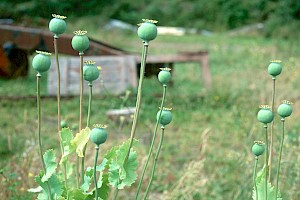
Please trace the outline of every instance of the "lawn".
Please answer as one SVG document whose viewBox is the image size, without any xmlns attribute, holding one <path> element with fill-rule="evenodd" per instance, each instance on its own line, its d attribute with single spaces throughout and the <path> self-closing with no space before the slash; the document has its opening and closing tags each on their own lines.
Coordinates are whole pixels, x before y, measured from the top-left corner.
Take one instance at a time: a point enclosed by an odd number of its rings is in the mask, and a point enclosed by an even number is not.
<svg viewBox="0 0 300 200">
<path fill-rule="evenodd" d="M 250 199 L 253 186 L 252 181 L 252 173 L 254 158 L 250 150 L 254 140 L 263 140 L 263 127 L 255 118 L 260 104 L 271 104 L 272 80 L 266 70 L 271 59 L 281 59 L 283 64 L 283 73 L 277 79 L 277 106 L 284 98 L 293 102 L 294 113 L 286 122 L 286 140 L 283 156 L 281 185 L 280 186 L 284 199 L 296 200 L 300 198 L 298 187 L 300 183 L 300 161 L 299 112 L 300 58 L 299 39 L 289 40 L 265 38 L 257 36 L 232 36 L 226 33 L 207 36 L 198 35 L 174 36 L 160 36 L 150 44 L 149 54 L 165 54 L 180 51 L 195 51 L 204 49 L 209 51 L 213 87 L 207 91 L 202 84 L 201 70 L 197 63 L 175 64 L 173 74 L 173 85 L 168 88 L 166 106 L 173 108 L 174 121 L 166 128 L 164 145 L 160 155 L 156 177 L 153 183 L 151 199 L 203 199 L 207 200 Z M 33 97 L 36 93 L 35 73 L 31 71 L 27 79 L 0 80 L 0 111 L 1 115 L 0 126 L 1 143 L 0 148 L 0 169 L 10 182 L 1 177 L 1 188 L 8 187 L 1 191 L 0 195 L 12 199 L 22 199 L 21 195 L 26 195 L 29 199 L 34 198 L 25 191 L 36 186 L 33 179 L 40 169 L 37 152 L 36 137 L 36 101 Z M 145 160 L 155 122 L 155 117 L 162 93 L 162 89 L 155 76 L 145 79 L 141 114 L 136 137 L 139 141 L 137 148 L 140 174 Z M 122 96 L 94 96 L 91 123 L 108 124 L 109 138 L 103 152 L 129 138 L 130 124 L 121 127 L 107 118 L 105 114 L 108 109 L 119 108 L 122 103 Z M 135 33 L 116 31 L 107 32 L 95 26 L 87 27 L 91 37 L 133 52 L 140 52 L 142 45 Z M 58 151 L 58 136 L 56 132 L 56 99 L 45 97 L 42 101 L 42 130 L 44 149 L 54 148 Z M 72 128 L 78 122 L 78 97 L 62 98 L 62 116 Z M 137 183 L 132 188 L 120 192 L 121 199 L 132 199 Z M 133 91 L 125 106 L 135 106 L 135 91 Z M 275 126 L 275 146 L 279 145 L 280 127 Z M 43 77 L 42 94 L 46 96 L 46 76 Z M 93 150 L 89 145 L 88 163 L 92 163 Z M 68 31 L 72 32 L 70 27 L 81 27 L 80 23 L 71 23 Z M 87 96 L 83 107 L 87 111 Z M 277 116 L 276 121 L 278 126 L 280 121 Z M 277 148 L 272 150 L 277 153 Z M 258 168 L 262 167 L 261 161 Z"/>
</svg>

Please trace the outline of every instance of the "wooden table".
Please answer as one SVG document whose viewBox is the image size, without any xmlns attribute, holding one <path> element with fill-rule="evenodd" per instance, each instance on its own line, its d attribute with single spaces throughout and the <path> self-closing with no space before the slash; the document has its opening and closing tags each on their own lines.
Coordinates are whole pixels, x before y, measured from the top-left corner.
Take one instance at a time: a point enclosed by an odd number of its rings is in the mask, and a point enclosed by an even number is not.
<svg viewBox="0 0 300 200">
<path fill-rule="evenodd" d="M 202 71 L 202 74 L 204 85 L 206 89 L 210 89 L 211 87 L 212 82 L 210 70 L 209 65 L 209 56 L 207 51 L 200 51 L 196 52 L 181 52 L 177 54 L 163 55 L 148 55 L 147 58 L 147 64 L 159 64 L 163 63 L 168 65 L 168 66 L 172 67 L 174 63 L 184 63 L 195 62 L 199 63 L 199 65 Z M 141 56 L 136 56 L 136 62 L 139 63 L 141 62 Z"/>
</svg>

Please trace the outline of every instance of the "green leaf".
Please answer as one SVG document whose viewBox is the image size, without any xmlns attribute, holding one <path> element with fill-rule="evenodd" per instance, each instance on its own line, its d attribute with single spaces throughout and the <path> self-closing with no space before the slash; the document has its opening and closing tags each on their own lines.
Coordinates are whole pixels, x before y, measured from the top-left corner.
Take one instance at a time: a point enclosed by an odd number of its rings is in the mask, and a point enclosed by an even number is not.
<svg viewBox="0 0 300 200">
<path fill-rule="evenodd" d="M 90 131 L 89 127 L 85 127 L 87 128 L 81 130 L 79 134 L 78 132 L 75 137 L 71 142 L 72 145 L 76 148 L 76 152 L 79 157 L 84 157 L 83 152 L 83 150 L 89 139 L 90 135 Z"/>
<path fill-rule="evenodd" d="M 128 160 L 124 167 L 125 171 L 124 170 L 125 177 L 123 174 L 124 180 L 123 178 L 122 184 L 125 186 L 131 186 L 132 183 L 134 183 L 137 177 L 137 173 L 136 172 L 138 165 L 137 159 L 137 155 L 135 151 L 131 150 L 130 153 Z"/>
<path fill-rule="evenodd" d="M 114 187 L 118 187 L 119 181 L 120 181 L 119 178 L 120 174 L 119 173 L 121 167 L 113 162 L 113 164 L 112 162 L 109 166 L 109 184 L 113 186 Z"/>
<path fill-rule="evenodd" d="M 55 155 L 53 149 L 50 149 L 45 152 L 43 156 L 45 164 L 46 169 L 46 173 L 42 178 L 42 182 L 48 181 L 49 177 L 50 179 L 51 177 L 54 173 L 56 169 L 58 164 L 57 164 Z"/>
<path fill-rule="evenodd" d="M 71 200 L 75 199 L 78 200 L 87 200 L 85 199 L 89 196 L 82 191 L 83 190 L 78 189 L 74 189 L 68 192 L 68 199 Z"/>
<path fill-rule="evenodd" d="M 261 200 L 265 200 L 265 189 L 266 171 L 266 167 L 264 166 L 260 172 L 258 174 L 256 178 L 256 182 L 258 194 L 258 199 Z M 268 181 L 267 186 L 268 199 L 275 199 L 276 193 L 274 186 L 271 185 Z M 253 200 L 256 200 L 256 195 L 255 186 L 253 190 L 253 194 L 252 196 Z M 280 191 L 278 191 L 278 193 L 277 200 L 282 200 Z"/>
<path fill-rule="evenodd" d="M 108 198 L 108 196 L 110 188 L 108 182 L 109 182 L 108 179 L 108 174 L 103 174 L 102 178 L 102 182 L 101 187 L 97 186 L 99 187 L 98 191 L 100 198 L 104 199 L 102 200 L 107 200 Z"/>
<path fill-rule="evenodd" d="M 52 199 L 55 199 L 61 196 L 63 191 L 63 185 L 59 180 L 55 174 L 52 175 L 51 178 L 49 178 L 47 182 L 44 182 L 43 183 L 42 178 L 44 175 L 44 171 L 41 171 L 39 175 L 35 177 L 35 181 L 43 188 L 42 192 L 38 195 L 38 199 L 41 200 L 48 200 L 48 188 L 47 183 L 49 183 L 49 185 L 51 192 Z"/>
<path fill-rule="evenodd" d="M 63 184 L 59 181 L 58 177 L 54 174 L 49 180 L 48 182 L 49 182 L 51 190 L 51 193 L 54 198 L 53 199 L 55 199 L 57 197 L 61 196 L 63 192 Z"/>
<path fill-rule="evenodd" d="M 103 171 L 101 171 L 97 182 L 97 187 L 100 188 L 102 186 L 103 182 L 103 175 L 104 175 Z"/>
<path fill-rule="evenodd" d="M 108 159 L 106 158 L 104 158 L 100 165 L 96 166 L 96 171 L 103 171 L 105 168 L 108 162 Z"/>
<path fill-rule="evenodd" d="M 261 182 L 262 179 L 265 179 L 266 175 L 266 166 L 264 165 L 262 169 L 258 172 L 256 179 L 257 184 L 258 183 Z"/>
<path fill-rule="evenodd" d="M 90 187 L 91 181 L 93 177 L 93 168 L 89 167 L 88 167 L 85 173 L 84 178 L 84 182 L 81 186 L 81 188 L 80 186 L 81 190 L 85 192 L 86 193 L 87 193 Z"/>
<path fill-rule="evenodd" d="M 45 200 L 43 199 L 47 200 L 48 199 L 48 195 L 47 190 L 48 192 L 47 185 L 45 182 L 42 182 L 41 177 L 43 177 L 44 173 L 44 171 L 41 171 L 39 175 L 35 177 L 36 184 L 37 182 L 42 188 L 42 190 L 40 194 L 39 194 L 37 199 L 41 200 Z"/>
<path fill-rule="evenodd" d="M 44 189 L 43 192 L 38 195 L 37 198 L 39 200 L 48 200 L 48 198 L 49 200 L 48 195 L 47 193 Z"/>
<path fill-rule="evenodd" d="M 108 169 L 109 167 L 109 166 L 114 158 L 116 158 L 117 155 L 116 152 L 119 148 L 119 146 L 113 146 L 104 156 L 105 160 L 106 158 L 107 160 L 105 168 Z"/>
<path fill-rule="evenodd" d="M 89 167 L 88 167 L 85 173 L 84 178 L 84 183 L 81 185 L 80 189 L 86 193 L 88 193 L 88 191 L 90 188 L 91 183 L 93 180 L 93 168 Z M 96 167 L 96 171 L 100 172 L 100 175 L 97 182 L 98 186 L 98 188 L 102 188 L 101 187 L 103 183 L 102 176 L 103 178 L 103 171 L 105 168 L 106 164 L 108 160 L 105 158 L 104 158 L 101 164 L 97 166 Z"/>
<path fill-rule="evenodd" d="M 43 193 L 40 193 L 37 198 L 39 200 L 48 200 L 48 196 L 46 192 L 44 190 Z"/>
<path fill-rule="evenodd" d="M 73 138 L 74 138 L 72 130 L 68 128 L 63 128 L 60 132 L 61 141 L 62 145 L 66 145 L 70 143 Z"/>
<path fill-rule="evenodd" d="M 103 172 L 108 161 L 106 158 L 104 158 L 101 164 L 96 167 L 96 171 L 100 172 L 100 173 L 97 183 L 98 188 L 102 187 L 103 181 L 103 174 L 104 174 Z"/>
<path fill-rule="evenodd" d="M 265 179 L 263 178 L 259 180 L 260 181 L 256 183 L 257 187 L 258 195 L 258 199 L 261 200 L 266 200 L 265 195 Z M 270 185 L 272 184 L 268 182 L 267 185 L 267 197 L 269 200 L 271 199 L 275 199 L 276 193 L 274 186 Z M 254 188 L 253 193 L 252 197 L 254 199 L 252 200 L 256 200 L 256 192 Z M 278 191 L 278 193 L 277 200 L 282 200 L 280 191 Z"/>
<path fill-rule="evenodd" d="M 54 200 L 68 200 L 66 198 L 62 197 L 58 197 L 58 198 Z"/>
<path fill-rule="evenodd" d="M 120 148 L 116 150 L 116 157 L 112 158 L 111 162 L 109 166 L 109 183 L 114 187 L 118 187 L 118 189 L 122 189 L 126 186 L 131 186 L 132 182 L 133 184 L 137 177 L 136 169 L 137 170 L 138 165 L 136 152 L 131 149 L 130 152 L 128 159 L 125 165 L 124 164 L 124 163 L 127 153 L 129 146 L 129 140 L 118 147 Z M 135 145 L 136 141 L 134 141 Z"/>
<path fill-rule="evenodd" d="M 71 154 L 75 151 L 76 147 L 75 146 L 71 144 L 71 142 L 74 138 L 73 133 L 69 128 L 63 128 L 60 132 L 61 144 L 63 148 L 63 153 L 62 157 L 60 161 L 60 164 L 65 163 L 67 160 L 70 154 Z"/>
<path fill-rule="evenodd" d="M 99 189 L 98 187 L 98 193 L 99 199 L 103 200 L 107 200 L 108 198 L 108 196 L 110 189 L 108 182 L 108 174 L 103 174 L 102 179 L 102 183 L 100 188 L 98 184 Z M 94 200 L 95 198 L 95 188 L 92 193 L 93 194 L 91 194 L 85 199 L 88 200 Z"/>
<path fill-rule="evenodd" d="M 125 166 L 124 167 L 113 161 L 110 166 L 109 173 L 109 181 L 112 186 L 117 187 L 119 188 L 117 189 L 122 189 L 126 186 L 131 186 L 132 183 L 134 183 L 137 177 L 137 172 L 136 174 L 137 167 L 138 165 L 136 152 L 135 152 L 131 150 L 130 153 L 128 160 Z"/>
</svg>

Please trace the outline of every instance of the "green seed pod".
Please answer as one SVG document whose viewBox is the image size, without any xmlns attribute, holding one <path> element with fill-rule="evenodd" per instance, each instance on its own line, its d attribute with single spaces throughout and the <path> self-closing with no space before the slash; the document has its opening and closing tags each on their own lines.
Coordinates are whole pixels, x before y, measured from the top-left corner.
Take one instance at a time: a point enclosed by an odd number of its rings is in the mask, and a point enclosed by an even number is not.
<svg viewBox="0 0 300 200">
<path fill-rule="evenodd" d="M 86 61 L 84 66 L 83 67 L 83 74 L 84 80 L 91 82 L 97 79 L 98 78 L 100 73 L 99 70 L 95 64 L 95 62 L 93 61 Z"/>
<path fill-rule="evenodd" d="M 156 38 L 157 34 L 157 28 L 155 24 L 158 21 L 153 20 L 143 19 L 144 22 L 142 23 L 138 29 L 138 36 L 147 44 L 152 40 L 154 40 Z"/>
<path fill-rule="evenodd" d="M 161 70 L 158 75 L 158 78 L 159 82 L 163 84 L 163 86 L 166 86 L 169 82 L 171 79 L 171 75 L 170 70 L 172 69 L 168 68 L 161 68 Z"/>
<path fill-rule="evenodd" d="M 271 76 L 275 77 L 279 75 L 282 71 L 282 65 L 280 60 L 272 60 L 268 67 L 268 72 Z"/>
<path fill-rule="evenodd" d="M 86 35 L 87 31 L 83 31 L 79 30 L 80 31 L 74 31 L 75 36 L 72 38 L 72 42 L 71 42 L 73 49 L 78 50 L 76 51 L 82 52 L 88 49 L 89 47 L 89 39 Z"/>
<path fill-rule="evenodd" d="M 264 143 L 260 141 L 255 141 L 253 146 L 252 147 L 252 152 L 255 156 L 259 156 L 263 154 L 265 150 Z"/>
<path fill-rule="evenodd" d="M 292 103 L 288 101 L 283 101 L 283 103 L 278 107 L 277 112 L 282 118 L 289 117 L 292 113 L 293 109 L 292 111 L 292 107 L 291 105 Z"/>
<path fill-rule="evenodd" d="M 40 51 L 36 51 L 37 55 L 33 58 L 32 63 L 33 68 L 40 73 L 48 71 L 51 65 L 51 59 L 50 57 L 51 53 Z"/>
<path fill-rule="evenodd" d="M 64 33 L 66 29 L 67 25 L 65 21 L 63 20 L 67 18 L 65 16 L 55 15 L 57 14 L 52 14 L 52 15 L 54 18 L 50 20 L 49 25 L 49 30 L 57 36 L 60 34 Z"/>
<path fill-rule="evenodd" d="M 68 126 L 67 122 L 63 120 L 62 120 L 60 124 L 61 128 L 67 128 Z"/>
<path fill-rule="evenodd" d="M 263 105 L 259 108 L 261 108 L 258 113 L 257 116 L 258 121 L 262 123 L 267 124 L 273 121 L 274 117 L 273 113 L 270 109 L 270 107 L 266 105 Z"/>
<path fill-rule="evenodd" d="M 173 109 L 169 108 L 163 108 L 160 119 L 159 118 L 160 112 L 162 111 L 158 111 L 156 118 L 162 126 L 168 125 L 172 120 L 172 115 L 171 110 Z"/>
<path fill-rule="evenodd" d="M 96 125 L 96 127 L 91 130 L 90 135 L 90 140 L 98 146 L 101 144 L 106 143 L 104 142 L 108 139 L 107 138 L 106 126 L 100 125 Z"/>
</svg>

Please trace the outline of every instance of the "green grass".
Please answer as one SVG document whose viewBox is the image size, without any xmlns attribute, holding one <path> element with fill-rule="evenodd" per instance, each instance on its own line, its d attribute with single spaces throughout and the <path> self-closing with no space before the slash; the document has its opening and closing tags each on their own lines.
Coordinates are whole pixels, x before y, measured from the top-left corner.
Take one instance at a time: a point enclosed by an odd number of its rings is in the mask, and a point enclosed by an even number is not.
<svg viewBox="0 0 300 200">
<path fill-rule="evenodd" d="M 287 120 L 287 142 L 283 153 L 282 178 L 280 186 L 285 199 L 299 199 L 299 160 L 299 133 L 300 126 L 298 122 L 300 106 L 297 102 L 299 98 L 300 72 L 299 73 L 300 53 L 299 40 L 279 40 L 256 37 L 239 36 L 235 37 L 224 34 L 215 34 L 208 37 L 191 35 L 181 37 L 171 36 L 160 36 L 150 44 L 150 54 L 169 53 L 174 53 L 178 51 L 188 51 L 209 50 L 210 66 L 213 82 L 212 89 L 208 91 L 204 89 L 201 75 L 201 70 L 197 63 L 176 64 L 173 73 L 173 86 L 168 88 L 166 107 L 173 107 L 174 122 L 165 130 L 165 139 L 153 186 L 153 195 L 166 199 L 204 199 L 208 200 L 237 199 L 250 199 L 252 188 L 252 171 L 254 160 L 250 150 L 254 140 L 264 140 L 261 124 L 255 119 L 259 104 L 271 104 L 271 80 L 266 71 L 270 59 L 282 59 L 284 67 L 283 72 L 278 79 L 277 106 L 283 98 L 295 102 L 293 116 Z M 36 145 L 31 143 L 35 140 L 36 116 L 36 100 L 32 98 L 15 100 L 4 98 L 10 96 L 30 96 L 35 95 L 35 74 L 32 70 L 29 77 L 25 79 L 8 80 L 0 80 L 0 94 L 2 98 L 0 102 L 1 115 L 0 126 L 1 143 L 0 150 L 1 159 L 0 163 L 1 167 L 13 166 L 12 170 L 28 181 L 22 185 L 21 190 L 36 186 L 32 177 L 28 177 L 28 173 L 37 174 L 40 166 L 37 158 Z M 152 77 L 145 80 L 144 86 L 142 110 L 136 136 L 139 140 L 138 153 L 140 164 L 144 161 L 149 145 L 162 90 L 156 78 Z M 129 137 L 130 124 L 126 125 L 120 132 L 118 125 L 108 120 L 105 113 L 108 109 L 117 108 L 121 105 L 122 100 L 119 96 L 94 97 L 91 123 L 97 123 L 108 124 L 109 137 L 106 149 L 123 141 Z M 135 34 L 117 31 L 108 32 L 91 27 L 86 28 L 94 38 L 133 52 L 141 52 L 141 42 Z M 46 148 L 58 147 L 58 136 L 56 132 L 56 99 L 42 99 L 43 142 Z M 75 97 L 70 99 L 66 98 L 62 100 L 62 119 L 67 120 L 70 126 L 78 124 L 78 105 L 79 99 Z M 136 185 L 129 190 L 122 191 L 119 196 L 126 195 L 130 197 L 134 192 Z M 125 105 L 134 107 L 135 97 L 133 93 Z M 11 137 L 13 152 L 7 150 L 7 136 Z M 275 144 L 278 145 L 280 127 L 277 127 Z M 46 94 L 46 80 L 44 79 L 42 89 L 42 94 Z M 84 110 L 87 110 L 87 97 L 85 97 Z M 182 176 L 186 177 L 183 185 L 181 180 Z M 187 174 L 187 169 L 195 175 Z M 92 149 L 88 154 L 93 155 Z M 33 163 L 29 158 L 35 159 Z M 279 126 L 278 116 L 276 121 Z M 261 169 L 262 162 L 258 165 Z M 92 162 L 89 158 L 88 163 Z"/>
</svg>

